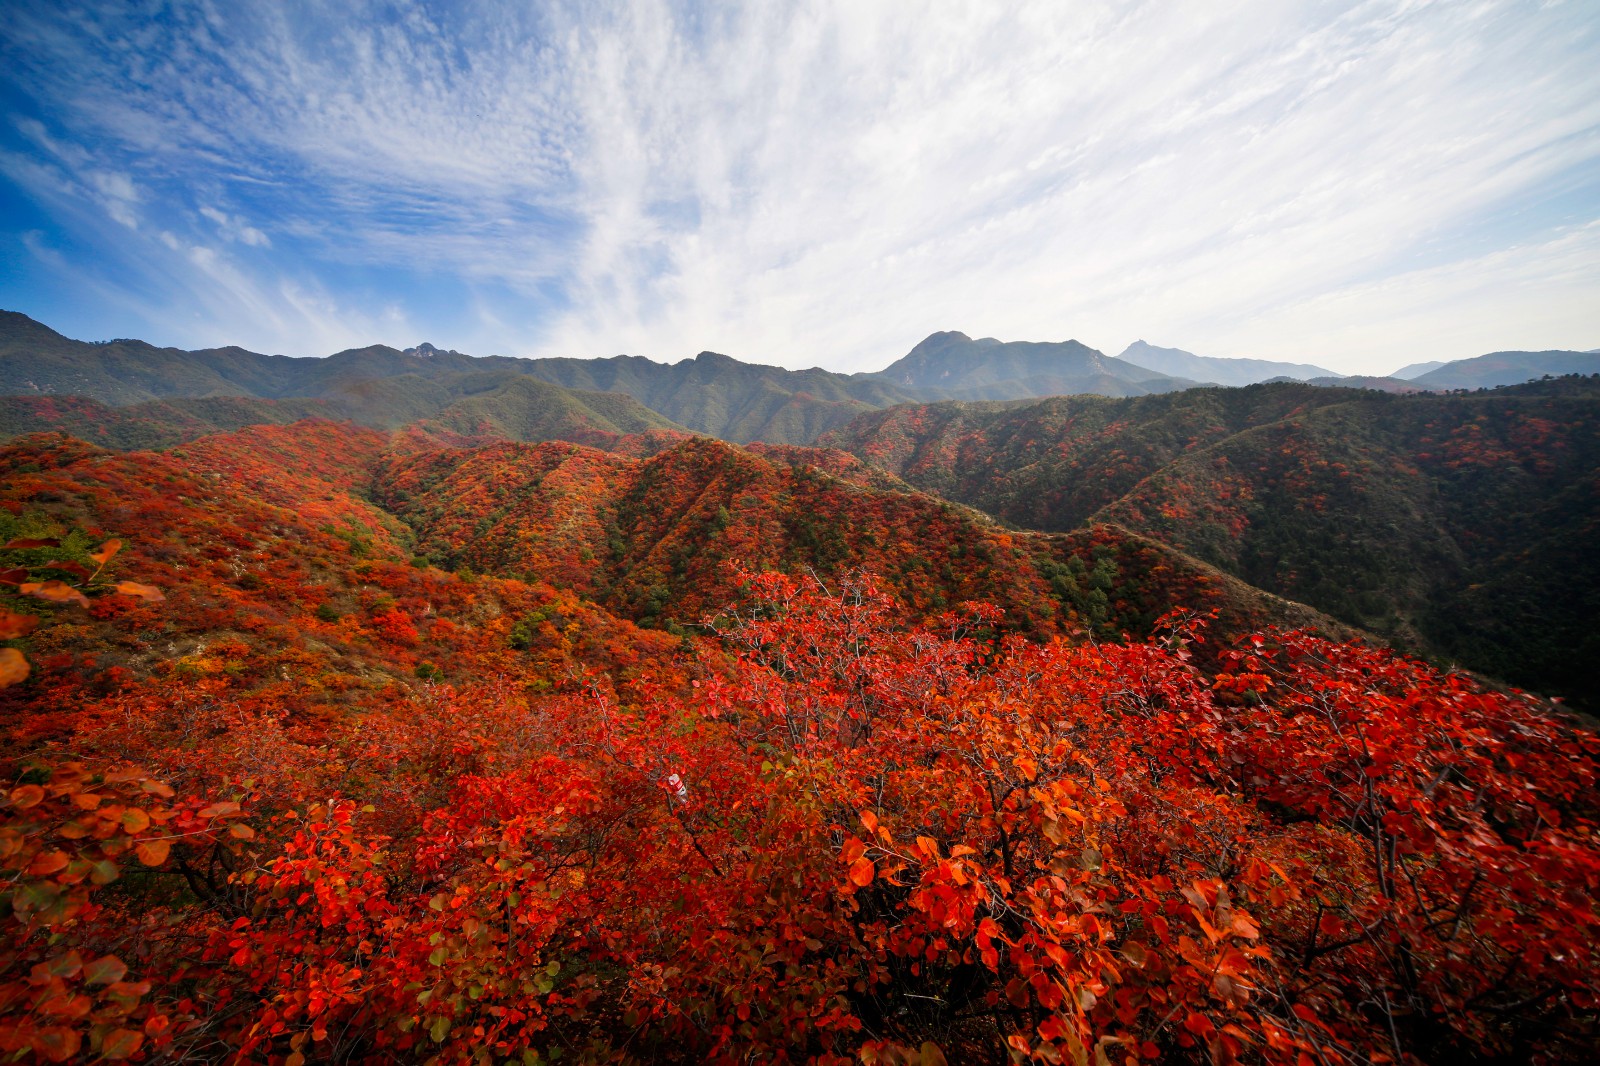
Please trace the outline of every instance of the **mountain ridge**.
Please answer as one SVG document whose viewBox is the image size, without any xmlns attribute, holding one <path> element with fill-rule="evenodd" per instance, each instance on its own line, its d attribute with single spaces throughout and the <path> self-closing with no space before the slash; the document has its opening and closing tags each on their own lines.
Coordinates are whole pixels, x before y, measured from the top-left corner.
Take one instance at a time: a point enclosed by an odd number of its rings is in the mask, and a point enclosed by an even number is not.
<svg viewBox="0 0 1600 1066">
<path fill-rule="evenodd" d="M 877 411 L 819 439 L 912 484 L 1028 529 L 1061 532 L 1110 522 L 1177 548 L 1248 582 L 1417 651 L 1440 655 L 1514 683 L 1600 703 L 1594 679 L 1574 664 L 1595 641 L 1590 604 L 1600 599 L 1600 574 L 1584 548 L 1600 526 L 1593 485 L 1600 474 L 1600 377 L 1568 377 L 1470 393 L 1393 393 L 1291 382 L 1130 398 L 1066 397 L 1014 403 L 946 403 Z"/>
<path fill-rule="evenodd" d="M 1182 349 L 1153 346 L 1141 339 L 1129 345 L 1117 358 L 1163 373 L 1206 383 L 1228 386 L 1241 386 L 1263 382 L 1279 376 L 1301 381 L 1321 377 L 1338 377 L 1333 372 L 1311 364 L 1294 363 L 1257 359 L 1200 356 Z"/>
<path fill-rule="evenodd" d="M 710 350 L 672 364 L 626 355 L 595 359 L 473 356 L 424 341 L 404 350 L 376 343 L 319 358 L 264 355 L 234 345 L 186 352 L 127 338 L 98 343 L 71 340 L 18 311 L 0 315 L 0 435 L 52 428 L 80 431 L 105 444 L 175 442 L 201 432 L 237 428 L 253 416 L 270 425 L 316 414 L 387 428 L 409 422 L 427 422 L 435 431 L 464 436 L 583 440 L 650 431 L 700 433 L 737 443 L 806 444 L 872 410 L 950 400 L 1001 400 L 1075 394 L 1133 396 L 1196 388 L 1202 381 L 1105 354 L 1079 342 L 1008 342 L 951 331 L 933 333 L 881 372 L 842 374 L 814 367 L 799 371 L 743 361 Z M 1430 369 L 1413 381 L 1371 377 L 1312 376 L 1311 383 L 1405 392 L 1495 385 L 1600 366 L 1592 352 L 1495 353 Z M 1274 370 L 1302 376 L 1322 369 L 1309 365 L 1204 357 L 1138 342 L 1124 350 L 1165 366 L 1236 383 Z M 62 402 L 64 397 L 82 397 L 117 410 L 97 423 L 84 421 L 91 408 Z M 199 400 L 232 401 L 198 408 Z"/>
</svg>

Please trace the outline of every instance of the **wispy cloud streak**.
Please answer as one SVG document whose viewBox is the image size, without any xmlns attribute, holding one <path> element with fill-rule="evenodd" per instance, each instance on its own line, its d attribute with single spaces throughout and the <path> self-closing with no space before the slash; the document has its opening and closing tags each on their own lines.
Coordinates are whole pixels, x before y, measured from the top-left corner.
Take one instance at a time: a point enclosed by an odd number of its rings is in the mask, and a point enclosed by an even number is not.
<svg viewBox="0 0 1600 1066">
<path fill-rule="evenodd" d="M 329 11 L 319 4 L 191 5 L 148 19 L 117 3 L 24 16 L 6 42 L 13 134 L 0 155 L 0 172 L 80 244 L 91 229 L 126 261 L 158 264 L 136 284 L 107 268 L 95 280 L 183 342 L 227 340 L 304 353 L 333 342 L 432 338 L 474 351 L 679 358 L 704 348 L 785 364 L 874 370 L 935 328 L 1031 339 L 1079 338 L 1112 350 L 1139 336 L 1215 354 L 1297 358 L 1362 372 L 1510 346 L 1593 346 L 1600 324 L 1590 253 L 1600 200 L 1600 28 L 1582 3 L 1416 3 L 1181 5 L 1146 3 L 689 5 L 642 1 L 568 6 L 387 4 Z M 62 261 L 32 256 L 33 270 L 61 275 Z"/>
</svg>

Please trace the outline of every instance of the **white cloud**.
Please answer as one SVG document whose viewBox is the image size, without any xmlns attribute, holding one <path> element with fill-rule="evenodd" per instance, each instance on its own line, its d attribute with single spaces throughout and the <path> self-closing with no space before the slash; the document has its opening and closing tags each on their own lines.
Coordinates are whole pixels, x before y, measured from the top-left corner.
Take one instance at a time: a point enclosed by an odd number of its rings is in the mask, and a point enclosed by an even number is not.
<svg viewBox="0 0 1600 1066">
<path fill-rule="evenodd" d="M 1592 177 L 1600 157 L 1600 28 L 1581 1 L 1471 5 L 1359 0 L 1340 5 L 817 1 L 795 4 L 465 4 L 444 14 L 419 3 L 360 9 L 339 19 L 291 2 L 209 12 L 179 10 L 176 30 L 130 23 L 119 4 L 29 19 L 17 31 L 19 70 L 65 133 L 23 123 L 36 159 L 1 163 L 14 180 L 35 173 L 186 249 L 221 242 L 253 249 L 207 263 L 229 296 L 208 310 L 243 340 L 275 337 L 280 347 L 308 348 L 312 336 L 419 328 L 438 342 L 476 351 L 678 358 L 709 347 L 759 361 L 877 369 L 935 328 L 1040 340 L 1072 336 L 1113 352 L 1138 335 L 1219 355 L 1258 355 L 1378 371 L 1571 333 L 1571 344 L 1600 336 L 1600 293 L 1583 265 L 1600 211 Z M 457 280 L 469 293 L 456 336 L 425 317 L 347 311 L 372 295 L 342 287 L 347 271 L 397 265 Z M 307 329 L 307 345 L 290 345 L 281 330 Z"/>
<path fill-rule="evenodd" d="M 206 205 L 199 208 L 199 213 L 216 225 L 219 234 L 226 240 L 256 247 L 270 247 L 271 242 L 262 231 L 248 224 L 242 217 L 232 216 L 217 208 Z"/>
</svg>

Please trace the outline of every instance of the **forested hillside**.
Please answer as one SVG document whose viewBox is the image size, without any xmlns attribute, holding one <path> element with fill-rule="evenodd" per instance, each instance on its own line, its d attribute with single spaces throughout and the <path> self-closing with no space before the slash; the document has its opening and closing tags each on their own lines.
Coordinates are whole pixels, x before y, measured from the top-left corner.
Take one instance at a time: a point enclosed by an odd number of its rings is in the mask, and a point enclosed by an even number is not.
<svg viewBox="0 0 1600 1066">
<path fill-rule="evenodd" d="M 1201 390 L 1124 400 L 1069 396 L 1026 404 L 909 406 L 871 414 L 822 440 L 919 486 L 1028 528 L 1063 531 L 1094 522 L 1115 523 L 1178 548 L 1249 582 L 1416 649 L 1531 687 L 1592 703 L 1600 693 L 1586 664 L 1595 653 L 1594 604 L 1600 601 L 1600 574 L 1586 548 L 1600 532 L 1600 393 L 1593 378 L 1569 378 L 1476 394 L 1400 396 L 1288 384 Z"/>
<path fill-rule="evenodd" d="M 670 365 L 628 355 L 602 359 L 478 358 L 425 345 L 403 351 L 379 345 L 339 352 L 325 359 L 266 356 L 235 347 L 188 352 L 124 339 L 95 344 L 68 339 L 21 314 L 0 311 L 0 431 L 6 437 L 42 427 L 87 432 L 103 444 L 157 446 L 189 437 L 199 422 L 222 430 L 254 422 L 284 422 L 316 413 L 386 429 L 425 419 L 455 432 L 527 440 L 550 439 L 578 426 L 611 434 L 675 427 L 740 442 L 804 443 L 868 410 L 896 403 L 943 397 L 943 392 L 900 388 L 878 375 L 842 375 L 818 369 L 799 371 L 749 364 L 710 352 Z M 85 400 L 110 406 L 101 432 Z"/>
<path fill-rule="evenodd" d="M 791 450 L 759 456 L 714 441 L 646 439 L 609 453 L 565 443 L 442 448 L 435 438 L 318 421 L 211 435 L 166 453 L 115 453 L 50 433 L 0 448 L 0 756 L 10 783 L 0 797 L 0 1051 L 32 1061 L 521 1062 L 1207 1062 L 1582 1060 L 1596 1038 L 1600 863 L 1595 837 L 1596 740 L 1554 711 L 1359 643 L 1249 626 L 1296 619 L 1296 609 L 1113 526 L 1055 535 L 1012 534 L 959 505 L 901 491 L 841 456 Z"/>
</svg>

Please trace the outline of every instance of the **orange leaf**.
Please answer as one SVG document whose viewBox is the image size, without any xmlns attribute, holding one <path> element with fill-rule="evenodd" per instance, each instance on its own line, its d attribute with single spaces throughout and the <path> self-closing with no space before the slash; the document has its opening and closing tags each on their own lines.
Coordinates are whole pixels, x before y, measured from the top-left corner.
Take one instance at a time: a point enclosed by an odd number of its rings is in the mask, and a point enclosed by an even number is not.
<svg viewBox="0 0 1600 1066">
<path fill-rule="evenodd" d="M 120 1060 L 129 1058 L 139 1050 L 144 1038 L 143 1034 L 135 1030 L 117 1029 L 105 1036 L 101 1046 L 101 1053 L 107 1060 Z"/>
<path fill-rule="evenodd" d="M 155 839 L 142 842 L 135 849 L 137 857 L 143 865 L 152 867 L 159 866 L 166 862 L 170 851 L 170 841 L 165 839 Z"/>
<path fill-rule="evenodd" d="M 150 602 L 161 602 L 165 600 L 164 594 L 154 586 L 146 585 L 130 581 L 121 581 L 114 584 L 114 591 L 120 594 L 137 597 Z"/>
<path fill-rule="evenodd" d="M 865 887 L 875 879 L 875 865 L 870 859 L 863 857 L 856 860 L 849 869 L 849 880 L 857 886 Z"/>
<path fill-rule="evenodd" d="M 197 813 L 200 818 L 212 819 L 236 813 L 240 810 L 239 804 L 231 801 L 222 801 L 202 809 Z"/>
<path fill-rule="evenodd" d="M 15 612 L 0 607 L 0 640 L 7 640 L 25 636 L 37 627 L 39 619 L 34 616 Z"/>
<path fill-rule="evenodd" d="M 19 586 L 19 593 L 29 595 L 51 602 L 62 603 L 74 603 L 84 607 L 89 606 L 89 600 L 81 591 L 57 579 L 53 579 L 41 582 L 25 582 Z"/>
<path fill-rule="evenodd" d="M 90 553 L 90 558 L 103 566 L 120 551 L 123 545 L 121 539 L 110 539 L 105 542 L 94 552 Z"/>
<path fill-rule="evenodd" d="M 121 823 L 125 831 L 131 834 L 137 834 L 149 827 L 151 820 L 147 812 L 139 808 L 128 808 L 121 814 Z"/>
<path fill-rule="evenodd" d="M 37 784 L 30 784 L 17 787 L 10 792 L 9 799 L 12 805 L 19 809 L 28 809 L 42 802 L 46 795 L 45 790 Z"/>
<path fill-rule="evenodd" d="M 65 868 L 69 862 L 68 856 L 64 851 L 54 850 L 46 852 L 42 852 L 35 856 L 27 869 L 28 875 L 34 877 L 43 877 L 57 872 Z"/>
<path fill-rule="evenodd" d="M 237 839 L 244 840 L 249 840 L 254 838 L 255 834 L 253 829 L 246 825 L 237 823 L 229 826 L 229 831 L 230 835 Z"/>
<path fill-rule="evenodd" d="M 29 676 L 30 666 L 21 652 L 13 648 L 0 649 L 0 688 L 20 683 Z"/>
</svg>

